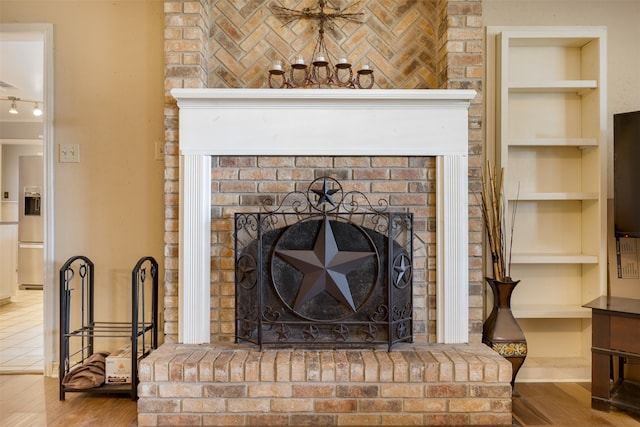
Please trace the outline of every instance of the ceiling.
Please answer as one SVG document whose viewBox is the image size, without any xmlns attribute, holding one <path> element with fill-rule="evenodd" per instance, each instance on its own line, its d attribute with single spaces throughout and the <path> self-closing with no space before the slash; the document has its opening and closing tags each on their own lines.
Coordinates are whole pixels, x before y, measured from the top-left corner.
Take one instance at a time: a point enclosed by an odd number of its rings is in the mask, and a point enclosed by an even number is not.
<svg viewBox="0 0 640 427">
<path fill-rule="evenodd" d="M 43 34 L 39 32 L 0 32 L 0 98 L 14 97 L 24 99 L 43 101 L 44 92 L 43 88 L 44 82 L 44 41 Z M 32 114 L 34 103 L 17 102 L 18 114 L 9 114 L 10 101 L 1 100 L 0 105 L 0 122 L 43 122 L 43 116 L 37 117 Z M 39 107 L 44 110 L 44 105 L 40 102 Z"/>
</svg>

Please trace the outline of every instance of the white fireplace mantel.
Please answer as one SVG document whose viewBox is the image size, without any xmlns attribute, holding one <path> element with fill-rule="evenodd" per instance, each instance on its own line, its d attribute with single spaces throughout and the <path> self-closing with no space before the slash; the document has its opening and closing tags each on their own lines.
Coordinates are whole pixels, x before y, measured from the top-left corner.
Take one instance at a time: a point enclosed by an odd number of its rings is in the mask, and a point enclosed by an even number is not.
<svg viewBox="0 0 640 427">
<path fill-rule="evenodd" d="M 476 92 L 472 90 L 384 90 L 308 89 L 285 90 L 271 89 L 173 89 L 171 93 L 179 104 L 180 184 L 179 291 L 179 341 L 186 344 L 210 343 L 210 258 L 211 207 L 210 186 L 211 156 L 231 155 L 370 156 L 437 156 L 437 338 L 442 343 L 467 343 L 469 330 L 468 263 L 468 107 Z"/>
</svg>

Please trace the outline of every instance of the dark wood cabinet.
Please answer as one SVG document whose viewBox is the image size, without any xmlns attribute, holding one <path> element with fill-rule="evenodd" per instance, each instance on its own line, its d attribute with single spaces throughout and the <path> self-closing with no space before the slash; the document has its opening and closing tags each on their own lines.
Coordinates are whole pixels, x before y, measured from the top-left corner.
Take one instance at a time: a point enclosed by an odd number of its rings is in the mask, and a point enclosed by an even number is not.
<svg viewBox="0 0 640 427">
<path fill-rule="evenodd" d="M 584 306 L 592 309 L 592 408 L 598 410 L 609 411 L 611 405 L 624 409 L 640 413 L 640 383 L 626 379 L 624 365 L 629 358 L 640 358 L 640 299 L 601 296 Z"/>
</svg>

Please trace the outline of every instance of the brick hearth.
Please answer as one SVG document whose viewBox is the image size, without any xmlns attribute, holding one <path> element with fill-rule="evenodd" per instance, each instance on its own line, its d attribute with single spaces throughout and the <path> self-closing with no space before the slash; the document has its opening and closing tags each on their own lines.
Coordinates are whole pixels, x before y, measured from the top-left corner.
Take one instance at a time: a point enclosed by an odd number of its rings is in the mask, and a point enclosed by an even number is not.
<svg viewBox="0 0 640 427">
<path fill-rule="evenodd" d="M 511 425 L 511 364 L 482 344 L 430 345 L 402 345 L 390 352 L 383 350 L 341 350 L 335 351 L 299 350 L 267 350 L 262 352 L 245 346 L 229 344 L 181 345 L 165 344 L 141 362 L 138 410 L 138 426 L 183 425 L 324 426 Z"/>
</svg>

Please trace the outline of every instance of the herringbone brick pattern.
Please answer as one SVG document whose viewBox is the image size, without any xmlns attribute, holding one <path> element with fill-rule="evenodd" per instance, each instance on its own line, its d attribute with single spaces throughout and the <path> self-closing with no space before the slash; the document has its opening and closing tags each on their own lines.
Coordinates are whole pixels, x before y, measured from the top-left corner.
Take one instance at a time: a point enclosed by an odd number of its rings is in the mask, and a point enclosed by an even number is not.
<svg viewBox="0 0 640 427">
<path fill-rule="evenodd" d="M 345 55 L 357 70 L 367 60 L 375 71 L 375 88 L 436 88 L 436 57 L 435 34 L 437 27 L 435 0 L 334 0 L 330 3 L 350 13 L 363 12 L 362 23 L 337 20 L 326 30 L 325 39 L 329 51 L 336 59 Z M 290 64 L 299 55 L 303 55 L 306 61 L 310 61 L 318 32 L 318 24 L 312 21 L 300 20 L 287 24 L 275 15 L 270 6 L 276 5 L 296 10 L 317 6 L 317 0 L 219 0 L 211 2 L 209 14 L 211 21 L 209 47 L 209 87 L 268 87 L 267 71 L 275 60 L 281 60 L 285 64 Z"/>
</svg>

